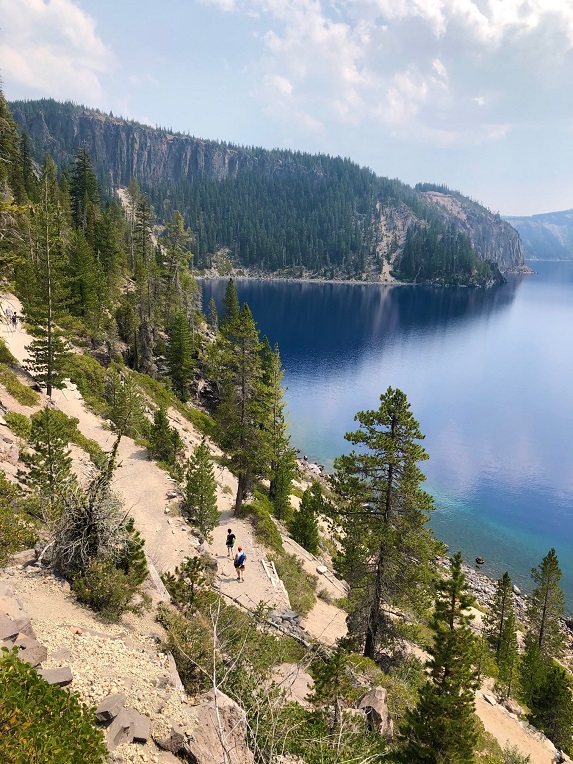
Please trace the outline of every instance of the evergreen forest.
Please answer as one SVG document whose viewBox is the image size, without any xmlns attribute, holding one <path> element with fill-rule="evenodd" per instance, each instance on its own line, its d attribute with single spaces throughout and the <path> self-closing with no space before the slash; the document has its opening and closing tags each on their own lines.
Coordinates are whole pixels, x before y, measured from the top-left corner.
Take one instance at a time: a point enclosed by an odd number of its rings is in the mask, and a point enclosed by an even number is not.
<svg viewBox="0 0 573 764">
<path fill-rule="evenodd" d="M 176 210 L 180 212 L 193 240 L 194 267 L 200 270 L 218 267 L 222 252 L 238 268 L 287 276 L 368 280 L 379 279 L 385 262 L 399 280 L 421 283 L 490 285 L 502 279 L 499 270 L 510 266 L 520 245 L 517 233 L 483 207 L 457 194 L 475 217 L 472 230 L 426 196 L 424 186 L 413 188 L 397 180 L 381 177 L 348 159 L 283 150 L 270 150 L 206 141 L 147 127 L 72 105 L 45 100 L 32 102 L 15 102 L 12 107 L 31 157 L 40 166 L 47 151 L 53 156 L 60 172 L 66 171 L 79 147 L 91 153 L 104 204 L 111 200 L 116 187 L 127 187 L 135 176 L 153 209 L 158 224 L 166 225 Z"/>
</svg>

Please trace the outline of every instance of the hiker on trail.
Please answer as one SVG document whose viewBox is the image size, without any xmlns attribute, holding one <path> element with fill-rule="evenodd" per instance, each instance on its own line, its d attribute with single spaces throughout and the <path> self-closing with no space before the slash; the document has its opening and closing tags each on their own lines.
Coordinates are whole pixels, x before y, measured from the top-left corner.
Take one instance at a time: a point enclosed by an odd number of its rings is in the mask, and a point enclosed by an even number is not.
<svg viewBox="0 0 573 764">
<path fill-rule="evenodd" d="M 246 554 L 240 545 L 237 550 L 234 561 L 234 566 L 237 572 L 237 581 L 244 582 L 244 574 L 246 558 Z"/>
<path fill-rule="evenodd" d="M 566 761 L 562 750 L 559 746 L 558 746 L 555 752 L 553 761 L 557 764 L 562 764 Z"/>
<path fill-rule="evenodd" d="M 227 557 L 232 557 L 232 550 L 236 541 L 236 537 L 233 533 L 231 529 L 229 528 L 227 533 L 226 542 L 227 553 Z"/>
<path fill-rule="evenodd" d="M 12 325 L 14 330 L 16 330 L 18 322 L 18 317 L 16 312 L 14 312 L 11 317 L 11 319 Z"/>
</svg>

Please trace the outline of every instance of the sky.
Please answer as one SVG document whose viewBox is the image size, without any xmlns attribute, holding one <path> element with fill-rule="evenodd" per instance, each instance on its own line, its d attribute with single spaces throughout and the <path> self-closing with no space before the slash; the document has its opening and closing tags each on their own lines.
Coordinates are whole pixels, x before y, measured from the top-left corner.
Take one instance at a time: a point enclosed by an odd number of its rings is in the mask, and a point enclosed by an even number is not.
<svg viewBox="0 0 573 764">
<path fill-rule="evenodd" d="M 456 189 L 504 215 L 526 215 L 573 208 L 573 0 L 164 0 L 0 0 L 0 75 L 7 100 L 46 98 L 74 101 L 106 112 L 201 137 L 241 144 L 345 156 L 381 175 L 409 183 L 436 182 Z"/>
</svg>

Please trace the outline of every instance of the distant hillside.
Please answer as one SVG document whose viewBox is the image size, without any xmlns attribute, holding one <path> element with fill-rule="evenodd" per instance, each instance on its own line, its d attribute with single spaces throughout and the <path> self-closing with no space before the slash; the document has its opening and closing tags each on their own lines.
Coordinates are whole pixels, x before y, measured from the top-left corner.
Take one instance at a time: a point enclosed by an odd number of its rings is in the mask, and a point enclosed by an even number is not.
<svg viewBox="0 0 573 764">
<path fill-rule="evenodd" d="M 525 254 L 527 258 L 543 260 L 568 260 L 573 259 L 573 209 L 563 211 L 536 215 L 525 217 L 506 217 L 505 220 L 511 224 L 520 234 L 523 244 Z"/>
<path fill-rule="evenodd" d="M 11 108 L 20 129 L 29 135 L 33 154 L 39 163 L 48 151 L 61 169 L 68 167 L 79 146 L 90 152 L 104 195 L 109 195 L 135 178 L 152 203 L 158 223 L 166 221 L 177 208 L 192 231 L 196 267 L 210 268 L 215 252 L 225 251 L 237 265 L 264 272 L 323 277 L 380 279 L 385 262 L 401 280 L 450 284 L 489 284 L 502 279 L 499 272 L 523 265 L 523 252 L 518 234 L 505 221 L 461 194 L 433 186 L 413 189 L 402 182 L 381 177 L 347 159 L 296 152 L 240 147 L 145 126 L 73 104 L 46 100 L 12 103 Z"/>
</svg>

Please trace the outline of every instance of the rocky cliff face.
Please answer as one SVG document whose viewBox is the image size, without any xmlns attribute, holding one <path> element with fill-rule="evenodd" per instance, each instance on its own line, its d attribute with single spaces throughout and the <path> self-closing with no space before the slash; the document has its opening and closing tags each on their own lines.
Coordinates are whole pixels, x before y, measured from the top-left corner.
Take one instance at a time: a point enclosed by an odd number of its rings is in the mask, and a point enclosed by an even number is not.
<svg viewBox="0 0 573 764">
<path fill-rule="evenodd" d="M 469 236 L 472 245 L 480 254 L 483 259 L 495 262 L 502 271 L 516 268 L 524 264 L 524 252 L 519 233 L 505 220 L 469 199 L 456 193 L 449 194 L 433 191 L 429 191 L 424 193 L 429 200 L 440 208 L 446 220 L 453 222 L 457 228 Z"/>
<path fill-rule="evenodd" d="M 142 185 L 185 180 L 196 180 L 206 177 L 221 179 L 235 176 L 239 170 L 251 166 L 255 160 L 247 152 L 227 147 L 222 144 L 156 129 L 87 109 L 64 109 L 48 108 L 31 111 L 23 106 L 13 105 L 13 114 L 16 121 L 28 134 L 34 146 L 41 146 L 52 155 L 58 165 L 65 166 L 70 163 L 78 147 L 85 146 L 91 154 L 95 167 L 101 172 L 105 170 L 113 187 L 126 186 L 134 176 Z"/>
</svg>

